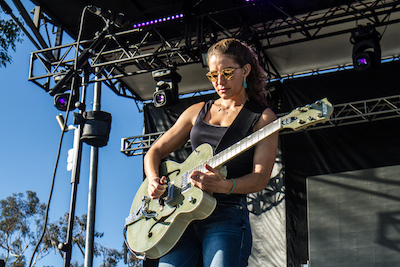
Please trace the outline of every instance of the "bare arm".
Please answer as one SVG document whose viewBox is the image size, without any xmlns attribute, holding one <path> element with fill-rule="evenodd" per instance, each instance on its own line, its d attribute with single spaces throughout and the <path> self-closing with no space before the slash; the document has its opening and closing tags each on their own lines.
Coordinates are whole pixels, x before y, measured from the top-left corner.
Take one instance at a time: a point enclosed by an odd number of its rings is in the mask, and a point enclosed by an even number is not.
<svg viewBox="0 0 400 267">
<path fill-rule="evenodd" d="M 162 159 L 185 144 L 189 138 L 190 131 L 204 103 L 197 103 L 185 110 L 180 116 L 174 125 L 155 142 L 146 154 L 144 158 L 144 166 L 145 174 L 149 182 L 148 191 L 149 196 L 153 198 L 159 198 L 165 190 L 164 183 L 159 176 L 159 167 Z"/>
</svg>

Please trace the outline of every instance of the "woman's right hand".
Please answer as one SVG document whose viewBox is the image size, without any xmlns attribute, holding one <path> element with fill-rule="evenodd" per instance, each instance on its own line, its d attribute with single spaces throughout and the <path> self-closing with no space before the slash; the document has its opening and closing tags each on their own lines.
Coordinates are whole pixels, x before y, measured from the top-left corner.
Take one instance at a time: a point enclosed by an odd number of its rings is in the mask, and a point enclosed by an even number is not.
<svg viewBox="0 0 400 267">
<path fill-rule="evenodd" d="M 158 177 L 152 178 L 148 178 L 148 194 L 152 199 L 156 199 L 161 197 L 161 196 L 165 191 L 167 187 L 166 182 L 166 178 L 164 175 L 161 179 Z"/>
</svg>

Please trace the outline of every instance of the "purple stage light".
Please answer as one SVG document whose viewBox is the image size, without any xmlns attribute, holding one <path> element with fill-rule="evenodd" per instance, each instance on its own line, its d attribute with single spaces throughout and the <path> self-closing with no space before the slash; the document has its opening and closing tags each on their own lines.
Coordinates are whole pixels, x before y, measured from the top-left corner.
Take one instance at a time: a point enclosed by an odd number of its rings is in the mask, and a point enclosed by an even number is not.
<svg viewBox="0 0 400 267">
<path fill-rule="evenodd" d="M 368 63 L 367 59 L 365 58 L 359 58 L 357 61 L 358 65 L 367 65 Z"/>
<path fill-rule="evenodd" d="M 158 23 L 163 22 L 174 20 L 185 17 L 184 16 L 184 14 L 183 13 L 179 14 L 168 16 L 161 18 L 156 19 L 143 22 L 133 24 L 132 28 L 138 28 L 151 25 Z"/>
</svg>

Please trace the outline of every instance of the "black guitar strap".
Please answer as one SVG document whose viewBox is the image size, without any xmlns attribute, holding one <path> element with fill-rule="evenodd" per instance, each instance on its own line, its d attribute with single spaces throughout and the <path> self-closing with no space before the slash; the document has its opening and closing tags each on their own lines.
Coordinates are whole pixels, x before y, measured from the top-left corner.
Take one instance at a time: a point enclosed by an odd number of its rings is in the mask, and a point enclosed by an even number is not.
<svg viewBox="0 0 400 267">
<path fill-rule="evenodd" d="M 255 123 L 261 115 L 263 108 L 258 104 L 253 101 L 248 100 L 232 124 L 227 130 L 215 149 L 215 153 L 218 153 L 252 133 L 252 130 Z"/>
</svg>

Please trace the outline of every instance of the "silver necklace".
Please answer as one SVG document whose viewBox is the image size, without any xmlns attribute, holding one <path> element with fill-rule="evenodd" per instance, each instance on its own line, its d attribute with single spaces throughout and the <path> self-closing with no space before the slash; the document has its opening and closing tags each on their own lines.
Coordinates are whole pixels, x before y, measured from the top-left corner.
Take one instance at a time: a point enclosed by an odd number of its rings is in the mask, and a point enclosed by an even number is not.
<svg viewBox="0 0 400 267">
<path fill-rule="evenodd" d="M 222 110 L 222 104 L 218 104 L 219 107 L 218 112 L 221 112 Z M 229 111 L 225 111 L 225 115 L 228 115 L 229 113 Z M 234 109 L 235 112 L 238 113 L 239 113 L 238 109 Z M 245 104 L 241 104 L 240 107 L 243 107 L 244 105 Z"/>
</svg>

